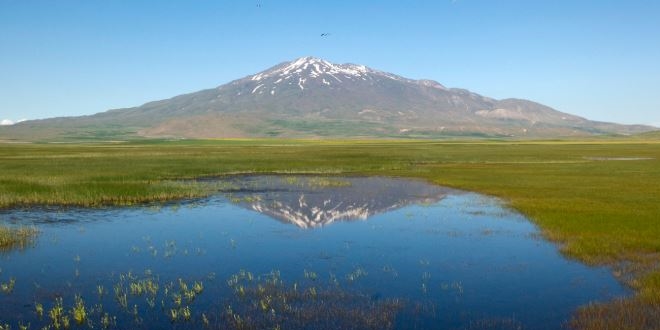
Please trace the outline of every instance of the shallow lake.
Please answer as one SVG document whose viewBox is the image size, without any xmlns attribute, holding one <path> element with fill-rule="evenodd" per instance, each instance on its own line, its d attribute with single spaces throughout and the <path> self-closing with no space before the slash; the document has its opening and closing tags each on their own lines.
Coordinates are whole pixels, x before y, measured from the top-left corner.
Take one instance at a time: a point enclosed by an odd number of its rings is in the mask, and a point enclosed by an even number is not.
<svg viewBox="0 0 660 330">
<path fill-rule="evenodd" d="M 0 293 L 0 324 L 29 325 L 31 329 L 51 328 L 142 329 L 166 328 L 189 329 L 205 328 L 270 329 L 386 329 L 560 329 L 579 305 L 629 294 L 605 268 L 593 268 L 561 257 L 556 246 L 539 238 L 538 229 L 522 216 L 491 197 L 429 185 L 424 182 L 373 177 L 244 176 L 217 180 L 219 194 L 203 200 L 128 208 L 7 210 L 0 212 L 0 223 L 11 226 L 34 225 L 41 232 L 31 247 L 0 253 L 0 283 L 6 285 Z"/>
</svg>

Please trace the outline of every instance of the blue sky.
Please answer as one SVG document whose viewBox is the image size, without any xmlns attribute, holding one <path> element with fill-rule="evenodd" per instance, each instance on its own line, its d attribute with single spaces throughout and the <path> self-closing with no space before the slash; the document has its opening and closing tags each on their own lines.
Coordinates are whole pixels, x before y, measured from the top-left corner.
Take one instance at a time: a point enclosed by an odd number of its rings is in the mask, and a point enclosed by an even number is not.
<svg viewBox="0 0 660 330">
<path fill-rule="evenodd" d="M 546 0 L 325 1 L 223 0 L 179 1 L 0 0 L 0 119 L 15 120 L 92 114 L 114 108 L 137 106 L 146 102 L 213 87 L 263 70 L 278 63 L 309 55 L 340 63 L 357 63 L 416 79 L 426 78 L 436 80 L 446 86 L 465 88 L 493 98 L 524 98 L 591 119 L 624 123 L 660 124 L 660 1 L 570 0 Z"/>
</svg>

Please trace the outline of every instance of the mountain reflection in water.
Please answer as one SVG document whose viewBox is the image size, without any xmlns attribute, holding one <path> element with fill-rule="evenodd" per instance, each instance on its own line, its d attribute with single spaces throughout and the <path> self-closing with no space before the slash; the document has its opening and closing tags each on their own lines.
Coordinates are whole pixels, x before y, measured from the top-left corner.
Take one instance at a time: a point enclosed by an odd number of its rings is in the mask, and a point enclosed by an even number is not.
<svg viewBox="0 0 660 330">
<path fill-rule="evenodd" d="M 264 176 L 242 176 L 222 180 L 225 188 L 221 189 L 228 199 L 239 206 L 265 214 L 282 222 L 293 224 L 301 228 L 316 228 L 328 225 L 336 221 L 365 220 L 371 216 L 414 204 L 435 204 L 450 194 L 458 194 L 458 191 L 432 185 L 422 182 L 394 178 L 372 177 L 344 177 L 340 178 L 307 176 L 288 176 L 284 177 Z"/>
<path fill-rule="evenodd" d="M 539 238 L 538 229 L 522 215 L 487 196 L 439 187 L 420 181 L 371 177 L 241 176 L 209 180 L 220 192 L 202 199 L 128 207 L 80 208 L 32 208 L 0 210 L 0 225 L 33 226 L 40 233 L 29 248 L 0 253 L 0 328 L 64 329 L 64 320 L 71 321 L 76 309 L 80 320 L 71 329 L 382 329 L 560 329 L 579 306 L 629 295 L 606 268 L 592 268 L 562 257 L 555 245 Z"/>
</svg>

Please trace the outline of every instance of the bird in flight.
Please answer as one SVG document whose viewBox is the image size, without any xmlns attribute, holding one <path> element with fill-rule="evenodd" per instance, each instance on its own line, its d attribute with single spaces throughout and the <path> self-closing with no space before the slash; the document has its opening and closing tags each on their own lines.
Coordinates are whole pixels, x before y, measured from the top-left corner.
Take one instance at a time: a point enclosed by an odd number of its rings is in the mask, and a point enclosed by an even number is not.
<svg viewBox="0 0 660 330">
<path fill-rule="evenodd" d="M 321 33 L 321 37 L 326 37 L 330 35 L 330 33 Z"/>
</svg>

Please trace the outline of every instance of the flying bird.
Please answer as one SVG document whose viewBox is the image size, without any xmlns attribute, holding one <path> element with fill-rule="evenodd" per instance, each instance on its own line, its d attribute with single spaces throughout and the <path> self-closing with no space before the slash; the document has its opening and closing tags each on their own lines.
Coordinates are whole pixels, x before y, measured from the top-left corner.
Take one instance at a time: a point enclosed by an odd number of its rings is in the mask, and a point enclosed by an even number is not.
<svg viewBox="0 0 660 330">
<path fill-rule="evenodd" d="M 330 35 L 330 33 L 321 33 L 321 37 L 326 37 Z"/>
</svg>

